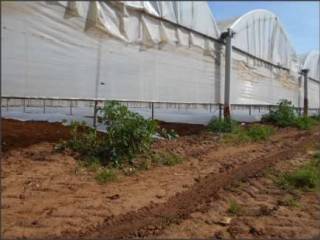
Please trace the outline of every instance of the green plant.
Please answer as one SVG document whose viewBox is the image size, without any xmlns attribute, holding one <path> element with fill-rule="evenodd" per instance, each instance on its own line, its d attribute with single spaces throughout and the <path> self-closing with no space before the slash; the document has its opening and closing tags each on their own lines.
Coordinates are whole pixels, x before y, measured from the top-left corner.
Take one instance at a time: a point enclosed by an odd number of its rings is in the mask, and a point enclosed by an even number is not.
<svg viewBox="0 0 320 240">
<path fill-rule="evenodd" d="M 162 128 L 161 129 L 159 133 L 160 135 L 161 136 L 165 138 L 170 140 L 175 139 L 178 137 L 179 137 L 179 136 L 174 129 L 166 130 L 168 129 Z"/>
<path fill-rule="evenodd" d="M 269 126 L 257 125 L 253 125 L 253 126 L 246 128 L 239 128 L 233 132 L 229 133 L 224 136 L 224 140 L 227 142 L 234 142 L 241 143 L 255 141 L 260 141 L 269 139 L 272 134 L 274 133 L 274 129 L 273 128 Z"/>
<path fill-rule="evenodd" d="M 156 122 L 152 120 L 148 120 L 136 113 L 129 111 L 127 107 L 122 105 L 119 103 L 113 101 L 106 103 L 104 108 L 100 110 L 102 113 L 101 121 L 106 125 L 107 133 L 103 134 L 99 133 L 94 129 L 87 127 L 85 123 L 73 122 L 71 124 L 71 139 L 58 145 L 56 149 L 60 150 L 67 147 L 80 154 L 82 160 L 90 162 L 98 160 L 103 165 L 108 165 L 111 161 L 116 167 L 126 160 L 132 161 L 134 155 L 149 149 L 153 139 L 156 129 Z"/>
<path fill-rule="evenodd" d="M 298 117 L 295 121 L 295 126 L 300 129 L 305 130 L 307 130 L 314 126 L 316 124 L 316 120 L 315 120 L 310 117 Z"/>
<path fill-rule="evenodd" d="M 151 154 L 151 156 L 152 162 L 158 165 L 174 166 L 175 165 L 183 162 L 183 159 L 178 155 L 174 153 L 170 152 L 158 152 Z"/>
<path fill-rule="evenodd" d="M 102 121 L 107 127 L 107 134 L 104 139 L 105 145 L 108 149 L 111 155 L 112 160 L 117 166 L 123 158 L 128 158 L 130 161 L 136 153 L 140 153 L 144 151 L 149 149 L 150 145 L 152 142 L 152 136 L 155 134 L 157 125 L 155 121 L 146 119 L 136 113 L 129 111 L 127 107 L 122 105 L 114 101 L 110 101 L 112 102 L 107 102 L 102 110 L 103 118 L 102 116 Z"/>
<path fill-rule="evenodd" d="M 230 133 L 234 131 L 238 128 L 239 128 L 239 123 L 235 121 L 231 120 L 217 119 L 213 119 L 208 125 L 208 129 L 213 132 L 226 133 Z"/>
<path fill-rule="evenodd" d="M 261 120 L 264 122 L 272 123 L 280 127 L 286 127 L 293 126 L 295 123 L 297 116 L 297 115 L 291 102 L 287 100 L 281 100 L 278 105 L 278 106 L 275 110 L 271 109 L 270 113 L 263 116 Z"/>
<path fill-rule="evenodd" d="M 104 184 L 102 183 L 112 182 L 110 181 L 115 181 L 117 178 L 116 172 L 115 171 L 111 169 L 104 168 L 102 169 L 97 173 L 95 178 L 98 182 Z"/>
<path fill-rule="evenodd" d="M 263 126 L 255 125 L 247 129 L 246 133 L 250 140 L 255 141 L 266 140 L 274 133 L 274 129 L 273 128 L 268 126 Z"/>
<path fill-rule="evenodd" d="M 227 211 L 231 214 L 236 215 L 238 215 L 239 214 L 241 210 L 241 206 L 234 200 L 232 200 L 229 202 L 229 206 Z"/>
<path fill-rule="evenodd" d="M 313 159 L 312 161 L 300 168 L 292 172 L 286 172 L 280 175 L 276 180 L 276 182 L 281 188 L 289 190 L 291 189 L 312 190 L 318 190 L 320 186 L 320 160 L 318 159 Z"/>
</svg>

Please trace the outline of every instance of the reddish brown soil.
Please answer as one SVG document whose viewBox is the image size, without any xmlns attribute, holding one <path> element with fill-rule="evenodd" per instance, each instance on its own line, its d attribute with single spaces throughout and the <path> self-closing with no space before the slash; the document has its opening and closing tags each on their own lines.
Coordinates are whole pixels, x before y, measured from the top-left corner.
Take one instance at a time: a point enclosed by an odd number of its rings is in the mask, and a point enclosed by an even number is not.
<svg viewBox="0 0 320 240">
<path fill-rule="evenodd" d="M 197 134 L 204 130 L 205 130 L 206 127 L 204 125 L 198 124 L 191 124 L 175 123 L 171 123 L 167 122 L 159 121 L 159 126 L 166 129 L 173 129 L 181 136 L 189 135 L 193 134 Z"/>
<path fill-rule="evenodd" d="M 66 127 L 59 123 L 52 123 L 36 121 L 22 121 L 7 119 L 2 119 L 2 150 L 7 151 L 14 148 L 30 146 L 30 145 L 42 142 L 56 142 L 62 139 L 67 139 L 70 135 L 68 126 Z"/>
<path fill-rule="evenodd" d="M 300 132 L 294 129 L 281 130 L 268 142 L 238 145 L 218 144 L 219 137 L 204 133 L 197 135 L 182 137 L 172 141 L 158 141 L 153 148 L 178 152 L 186 159 L 183 163 L 173 167 L 159 167 L 140 172 L 133 176 L 125 176 L 119 173 L 117 181 L 101 185 L 94 180 L 94 173 L 80 167 L 74 158 L 66 153 L 57 153 L 53 151 L 53 143 L 41 143 L 24 148 L 12 149 L 5 153 L 3 160 L 2 189 L 2 200 L 1 211 L 3 223 L 2 232 L 6 238 L 31 237 L 43 238 L 52 236 L 64 239 L 70 237 L 113 237 L 152 236 L 163 234 L 170 237 L 177 233 L 173 227 L 170 233 L 171 226 L 181 226 L 187 221 L 192 219 L 193 214 L 212 211 L 212 202 L 217 202 L 222 197 L 218 193 L 227 185 L 235 181 L 255 175 L 266 167 L 290 158 L 304 151 L 306 146 L 320 140 L 320 127 L 308 132 Z M 294 236 L 301 237 L 296 232 Z"/>
<path fill-rule="evenodd" d="M 2 125 L 2 149 L 4 152 L 14 148 L 21 147 L 26 147 L 36 143 L 45 142 L 56 142 L 62 139 L 68 139 L 70 136 L 70 128 L 67 127 L 59 123 L 51 123 L 43 121 L 21 121 L 9 119 L 2 119 L 1 123 Z M 160 127 L 168 129 L 173 129 L 181 136 L 196 134 L 205 129 L 204 125 L 191 124 L 169 123 L 160 121 L 159 124 Z"/>
<path fill-rule="evenodd" d="M 205 211 L 197 211 L 191 214 L 190 217 L 179 224 L 173 224 L 166 229 L 158 238 L 205 238 L 232 239 L 309 239 L 320 236 L 320 193 L 313 192 L 286 191 L 276 186 L 272 180 L 275 176 L 275 172 L 291 171 L 307 162 L 312 158 L 312 154 L 299 154 L 298 156 L 288 161 L 282 161 L 278 163 L 271 169 L 269 169 L 261 176 L 251 178 L 247 181 L 237 182 L 226 189 L 222 189 L 217 192 L 218 198 L 210 202 L 210 208 Z M 237 213 L 233 214 L 228 211 L 231 201 L 236 202 L 240 207 Z"/>
</svg>

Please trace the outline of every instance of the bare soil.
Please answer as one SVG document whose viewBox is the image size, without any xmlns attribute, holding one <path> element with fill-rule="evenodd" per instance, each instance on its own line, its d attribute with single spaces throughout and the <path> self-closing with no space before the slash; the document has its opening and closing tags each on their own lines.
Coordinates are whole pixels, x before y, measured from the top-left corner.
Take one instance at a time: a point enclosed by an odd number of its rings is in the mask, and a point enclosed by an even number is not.
<svg viewBox="0 0 320 240">
<path fill-rule="evenodd" d="M 2 232 L 6 238 L 31 237 L 35 238 L 56 237 L 63 239 L 69 238 L 114 237 L 197 237 L 220 236 L 242 237 L 269 236 L 268 228 L 274 219 L 262 220 L 256 216 L 246 215 L 234 217 L 225 227 L 211 219 L 212 225 L 201 221 L 200 215 L 209 220 L 211 215 L 217 218 L 224 217 L 227 203 L 231 197 L 237 198 L 241 204 L 245 204 L 249 193 L 242 191 L 236 194 L 229 190 L 223 189 L 240 180 L 263 186 L 250 188 L 253 205 L 265 201 L 267 205 L 277 196 L 274 192 L 258 193 L 264 189 L 264 178 L 256 176 L 268 167 L 290 161 L 304 154 L 315 143 L 320 141 L 320 127 L 316 128 L 312 131 L 300 131 L 293 129 L 281 130 L 267 142 L 236 145 L 218 143 L 219 137 L 202 131 L 196 135 L 187 135 L 171 141 L 163 140 L 154 143 L 153 148 L 176 152 L 185 158 L 184 162 L 173 167 L 156 167 L 133 176 L 126 176 L 120 173 L 117 181 L 101 185 L 94 180 L 94 173 L 80 167 L 75 159 L 69 153 L 58 153 L 53 150 L 55 139 L 49 140 L 37 133 L 33 136 L 34 129 L 42 129 L 34 122 L 28 133 L 26 129 L 21 129 L 26 124 L 15 121 L 15 136 L 21 144 L 11 144 L 2 159 L 2 199 L 1 212 L 3 224 Z M 315 195 L 310 194 L 305 201 L 313 206 L 310 210 L 314 214 L 299 219 L 294 211 L 286 211 L 287 219 L 296 218 L 285 223 L 288 231 L 274 231 L 275 236 L 292 237 L 314 237 L 318 230 L 316 214 L 320 212 Z M 22 136 L 31 136 L 37 139 L 36 144 L 24 145 L 24 140 L 19 135 L 19 131 L 23 132 Z M 302 235 L 295 229 L 297 224 L 302 227 L 307 224 L 310 229 L 306 235 Z M 274 211 L 280 221 L 282 216 L 280 212 Z M 59 138 L 68 137 L 67 127 L 65 135 L 61 134 Z M 273 189 L 270 183 L 267 188 Z"/>
</svg>

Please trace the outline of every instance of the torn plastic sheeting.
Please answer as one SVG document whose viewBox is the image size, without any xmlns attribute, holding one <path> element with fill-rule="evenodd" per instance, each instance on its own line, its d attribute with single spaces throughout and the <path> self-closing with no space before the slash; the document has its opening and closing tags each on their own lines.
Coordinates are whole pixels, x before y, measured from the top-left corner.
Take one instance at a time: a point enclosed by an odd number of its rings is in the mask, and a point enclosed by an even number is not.
<svg viewBox="0 0 320 240">
<path fill-rule="evenodd" d="M 112 9 L 113 8 L 107 4 L 109 3 L 102 2 L 92 1 L 94 2 L 90 2 L 90 4 L 88 12 L 87 20 L 85 29 L 88 30 L 91 28 L 97 28 L 123 41 L 127 41 L 126 40 L 123 36 L 120 31 L 120 21 L 119 16 L 116 10 Z"/>
</svg>

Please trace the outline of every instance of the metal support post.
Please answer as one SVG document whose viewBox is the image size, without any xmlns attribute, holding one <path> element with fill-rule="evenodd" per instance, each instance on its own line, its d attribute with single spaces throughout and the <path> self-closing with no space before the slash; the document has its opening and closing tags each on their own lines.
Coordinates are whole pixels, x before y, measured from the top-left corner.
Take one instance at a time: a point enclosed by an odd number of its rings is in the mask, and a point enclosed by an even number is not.
<svg viewBox="0 0 320 240">
<path fill-rule="evenodd" d="M 72 115 L 72 99 L 70 102 L 70 115 Z"/>
<path fill-rule="evenodd" d="M 23 99 L 23 111 L 25 114 L 26 110 L 26 99 Z"/>
<path fill-rule="evenodd" d="M 154 104 L 152 101 L 151 106 L 151 119 L 154 120 Z"/>
<path fill-rule="evenodd" d="M 227 31 L 228 32 L 226 32 L 222 34 L 222 38 L 225 38 L 226 45 L 225 64 L 225 84 L 224 89 L 225 87 L 224 100 L 224 117 L 226 120 L 230 120 L 230 92 L 231 80 L 232 60 L 232 38 L 234 34 L 234 33 L 229 27 Z"/>
<path fill-rule="evenodd" d="M 309 70 L 307 69 L 302 69 L 301 72 L 302 76 L 303 74 L 304 80 L 304 101 L 303 112 L 304 116 L 308 116 L 308 110 L 309 106 L 308 101 L 308 74 Z"/>
<path fill-rule="evenodd" d="M 46 100 L 44 98 L 43 103 L 43 113 L 47 112 L 46 111 Z"/>
<path fill-rule="evenodd" d="M 98 103 L 95 99 L 94 103 L 94 107 L 93 118 L 93 127 L 96 128 L 96 124 L 97 114 L 97 103 Z"/>
</svg>

